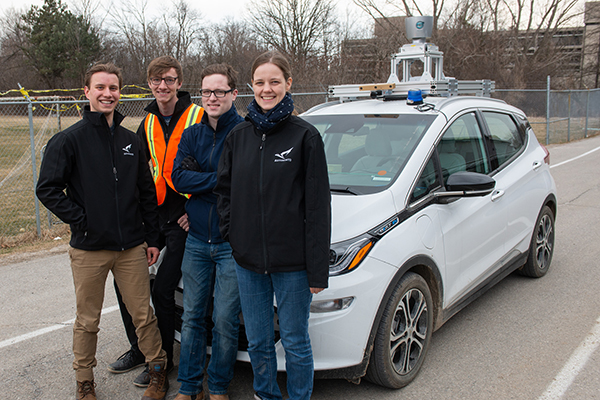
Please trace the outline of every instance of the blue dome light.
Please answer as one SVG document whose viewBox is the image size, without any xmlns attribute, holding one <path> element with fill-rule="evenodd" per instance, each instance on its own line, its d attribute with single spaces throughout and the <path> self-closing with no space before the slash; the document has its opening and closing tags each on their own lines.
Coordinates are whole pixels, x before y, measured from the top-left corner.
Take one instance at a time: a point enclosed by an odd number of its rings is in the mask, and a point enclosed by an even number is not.
<svg viewBox="0 0 600 400">
<path fill-rule="evenodd" d="M 411 105 L 415 105 L 422 104 L 423 102 L 423 98 L 421 90 L 417 89 L 412 89 L 408 91 L 407 104 Z"/>
</svg>

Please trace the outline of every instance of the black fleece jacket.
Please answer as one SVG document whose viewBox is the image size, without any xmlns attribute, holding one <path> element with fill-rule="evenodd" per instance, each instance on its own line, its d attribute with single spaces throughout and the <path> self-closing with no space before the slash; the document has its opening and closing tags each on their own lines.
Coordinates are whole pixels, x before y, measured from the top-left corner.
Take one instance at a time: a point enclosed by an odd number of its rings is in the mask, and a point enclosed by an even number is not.
<svg viewBox="0 0 600 400">
<path fill-rule="evenodd" d="M 218 196 L 217 205 L 220 217 L 220 228 L 222 236 L 230 242 L 236 262 L 242 267 L 258 273 L 267 273 L 306 270 L 310 287 L 319 288 L 328 288 L 331 214 L 331 200 L 326 161 L 322 139 L 318 131 L 307 122 L 296 116 L 290 116 L 268 131 L 261 132 L 248 120 L 236 126 L 226 138 L 218 170 L 215 192 Z"/>
<path fill-rule="evenodd" d="M 143 145 L 137 135 L 120 125 L 124 117 L 115 110 L 114 117 L 114 129 L 109 128 L 104 114 L 90 111 L 87 105 L 82 120 L 52 137 L 48 142 L 42 162 L 36 193 L 41 202 L 62 221 L 71 225 L 71 246 L 83 250 L 107 250 L 120 251 L 134 247 L 146 241 L 150 247 L 158 247 L 159 231 L 155 188 L 145 155 Z"/>
</svg>

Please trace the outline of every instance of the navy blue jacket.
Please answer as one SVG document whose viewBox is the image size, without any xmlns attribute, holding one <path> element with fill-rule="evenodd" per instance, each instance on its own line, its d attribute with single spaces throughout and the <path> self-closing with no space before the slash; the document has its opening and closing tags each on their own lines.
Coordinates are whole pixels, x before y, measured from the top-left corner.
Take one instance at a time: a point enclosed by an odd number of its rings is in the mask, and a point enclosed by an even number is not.
<svg viewBox="0 0 600 400">
<path fill-rule="evenodd" d="M 219 219 L 216 207 L 216 196 L 213 191 L 217 181 L 217 170 L 222 152 L 225 138 L 232 129 L 243 120 L 233 105 L 231 109 L 219 118 L 216 131 L 209 125 L 207 113 L 203 115 L 201 122 L 188 128 L 183 132 L 175 160 L 171 177 L 175 188 L 181 193 L 191 194 L 191 198 L 187 201 L 186 206 L 190 227 L 188 233 L 198 239 L 208 243 L 219 243 L 224 242 L 219 231 Z M 188 156 L 194 157 L 200 165 L 201 172 L 185 170 L 181 168 L 181 161 Z"/>
</svg>

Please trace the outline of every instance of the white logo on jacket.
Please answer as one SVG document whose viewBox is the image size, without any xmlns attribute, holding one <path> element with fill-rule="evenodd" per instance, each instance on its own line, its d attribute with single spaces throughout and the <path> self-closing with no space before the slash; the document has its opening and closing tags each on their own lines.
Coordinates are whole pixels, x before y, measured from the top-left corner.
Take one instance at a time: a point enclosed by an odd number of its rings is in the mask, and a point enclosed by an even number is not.
<svg viewBox="0 0 600 400">
<path fill-rule="evenodd" d="M 128 145 L 122 149 L 124 151 L 123 155 L 134 156 L 134 155 L 131 151 L 132 144 L 130 144 Z"/>
<path fill-rule="evenodd" d="M 289 149 L 278 154 L 275 154 L 275 157 L 274 162 L 290 162 L 293 160 L 292 159 L 288 157 L 291 152 L 293 149 L 293 147 Z"/>
</svg>

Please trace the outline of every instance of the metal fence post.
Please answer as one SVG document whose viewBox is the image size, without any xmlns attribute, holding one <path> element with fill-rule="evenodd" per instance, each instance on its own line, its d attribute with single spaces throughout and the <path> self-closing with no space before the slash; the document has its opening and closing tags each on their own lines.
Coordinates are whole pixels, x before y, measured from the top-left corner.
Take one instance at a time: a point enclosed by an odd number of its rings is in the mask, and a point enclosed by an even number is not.
<svg viewBox="0 0 600 400">
<path fill-rule="evenodd" d="M 35 139 L 33 123 L 33 107 L 32 102 L 28 94 L 26 97 L 28 104 L 29 130 L 30 136 L 31 156 L 32 166 L 33 188 L 34 203 L 35 207 L 36 221 L 37 234 L 38 238 L 41 237 L 41 230 L 40 209 L 39 202 L 35 194 L 35 190 L 37 183 L 36 159 L 35 152 Z M 23 89 L 20 83 L 18 88 Z"/>
<path fill-rule="evenodd" d="M 61 126 L 60 106 L 60 105 L 58 102 L 56 105 L 57 118 L 57 122 L 58 132 L 62 131 Z"/>
<path fill-rule="evenodd" d="M 587 92 L 586 109 L 585 128 L 584 137 L 587 138 L 588 136 L 588 131 L 589 113 L 590 95 L 590 91 L 588 88 Z"/>
<path fill-rule="evenodd" d="M 567 142 L 570 142 L 570 136 L 571 118 L 571 96 L 572 92 L 573 91 L 569 90 L 568 99 L 568 129 Z"/>
<path fill-rule="evenodd" d="M 546 145 L 550 144 L 549 143 L 550 129 L 550 77 L 548 74 L 547 79 L 546 100 L 547 100 L 546 111 Z"/>
</svg>

